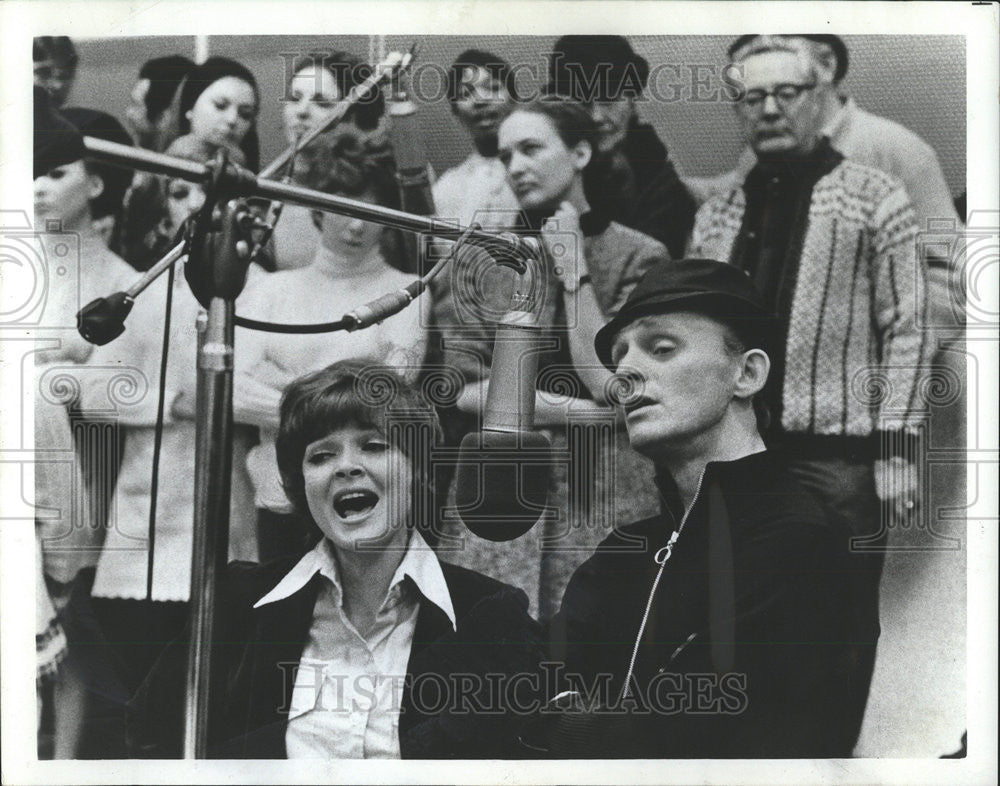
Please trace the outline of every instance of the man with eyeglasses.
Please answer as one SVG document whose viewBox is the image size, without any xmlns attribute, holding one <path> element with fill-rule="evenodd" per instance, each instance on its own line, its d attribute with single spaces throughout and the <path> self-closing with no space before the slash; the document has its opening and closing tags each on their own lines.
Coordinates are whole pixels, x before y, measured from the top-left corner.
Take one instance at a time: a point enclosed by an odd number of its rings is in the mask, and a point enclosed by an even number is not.
<svg viewBox="0 0 1000 786">
<path fill-rule="evenodd" d="M 822 133 L 824 117 L 815 63 L 798 48 L 779 37 L 762 37 L 740 51 L 737 62 L 743 67 L 744 91 L 735 108 L 745 137 L 758 159 L 742 185 L 708 200 L 697 213 L 689 255 L 729 261 L 749 273 L 779 321 L 771 375 L 762 395 L 771 413 L 771 427 L 764 436 L 803 485 L 852 524 L 852 550 L 877 554 L 883 550 L 890 520 L 912 525 L 920 508 L 914 458 L 926 407 L 921 401 L 934 343 L 919 326 L 925 324 L 926 264 L 916 256 L 917 225 L 904 185 L 880 171 L 846 160 Z M 878 595 L 877 571 L 865 578 L 867 592 Z"/>
<path fill-rule="evenodd" d="M 849 68 L 849 51 L 842 38 L 829 34 L 790 34 L 774 35 L 748 34 L 736 38 L 729 46 L 728 53 L 733 62 L 740 62 L 747 52 L 777 40 L 800 51 L 815 64 L 818 80 L 814 88 L 823 114 L 823 132 L 833 148 L 849 160 L 883 171 L 902 182 L 911 201 L 920 231 L 952 226 L 960 230 L 965 218 L 957 208 L 935 150 L 917 134 L 899 123 L 863 109 L 842 85 Z M 921 246 L 928 258 L 928 302 L 931 324 L 951 329 L 959 329 L 964 295 L 960 255 L 941 256 L 932 242 Z M 758 161 L 753 149 L 749 144 L 742 152 L 734 170 L 713 178 L 686 178 L 687 184 L 701 201 L 716 193 L 728 190 L 743 181 Z M 949 365 L 954 365 L 954 354 L 945 352 L 938 360 Z"/>
</svg>

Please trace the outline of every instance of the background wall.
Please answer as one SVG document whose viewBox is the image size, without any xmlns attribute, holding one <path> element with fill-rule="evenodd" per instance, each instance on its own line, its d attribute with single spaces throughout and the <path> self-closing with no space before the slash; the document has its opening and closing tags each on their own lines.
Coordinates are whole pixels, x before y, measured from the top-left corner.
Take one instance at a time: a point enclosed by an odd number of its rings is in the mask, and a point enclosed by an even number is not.
<svg viewBox="0 0 1000 786">
<path fill-rule="evenodd" d="M 915 131 L 936 149 L 953 196 L 966 190 L 966 117 L 965 40 L 959 36 L 927 36 L 873 35 L 843 37 L 850 51 L 850 68 L 844 83 L 864 108 L 895 120 Z M 741 144 L 731 106 L 717 99 L 698 100 L 720 90 L 719 70 L 726 64 L 725 51 L 731 36 L 634 36 L 629 40 L 654 68 L 661 63 L 660 100 L 648 96 L 639 112 L 657 128 L 682 174 L 707 176 L 731 169 Z M 423 95 L 440 99 L 424 103 L 420 117 L 433 166 L 440 172 L 462 159 L 471 148 L 443 98 L 442 72 L 464 48 L 477 47 L 494 52 L 520 66 L 518 86 L 530 91 L 546 78 L 546 55 L 555 39 L 548 37 L 520 36 L 387 36 L 387 49 L 406 49 L 416 39 Z M 345 49 L 367 59 L 370 45 L 369 36 L 211 36 L 208 42 L 209 53 L 232 57 L 246 64 L 258 78 L 262 100 L 258 124 L 262 143 L 262 162 L 268 162 L 284 148 L 280 101 L 285 85 L 285 62 L 280 54 Z M 97 107 L 122 116 L 139 67 L 148 58 L 174 53 L 194 56 L 195 44 L 193 36 L 77 40 L 81 66 L 69 104 Z M 693 83 L 699 76 L 704 84 L 698 89 Z"/>
</svg>

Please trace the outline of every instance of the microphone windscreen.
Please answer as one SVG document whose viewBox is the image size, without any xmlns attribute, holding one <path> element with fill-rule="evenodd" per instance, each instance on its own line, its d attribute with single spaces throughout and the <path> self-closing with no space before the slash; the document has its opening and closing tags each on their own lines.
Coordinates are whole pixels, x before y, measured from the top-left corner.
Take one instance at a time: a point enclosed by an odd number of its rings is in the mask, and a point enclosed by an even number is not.
<svg viewBox="0 0 1000 786">
<path fill-rule="evenodd" d="M 456 474 L 456 502 L 458 515 L 469 530 L 479 537 L 492 541 L 510 541 L 524 534 L 545 515 L 553 459 L 551 442 L 543 433 L 532 431 L 507 432 L 483 431 L 467 434 L 462 440 Z"/>
</svg>

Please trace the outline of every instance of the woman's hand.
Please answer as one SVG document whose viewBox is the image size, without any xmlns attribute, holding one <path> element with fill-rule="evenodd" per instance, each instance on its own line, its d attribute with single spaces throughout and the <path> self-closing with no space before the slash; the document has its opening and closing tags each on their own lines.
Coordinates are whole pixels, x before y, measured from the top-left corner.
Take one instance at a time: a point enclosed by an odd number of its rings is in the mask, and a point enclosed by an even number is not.
<svg viewBox="0 0 1000 786">
<path fill-rule="evenodd" d="M 553 261 L 555 276 L 567 292 L 574 292 L 578 289 L 580 277 L 588 272 L 583 251 L 583 235 L 580 225 L 580 214 L 570 202 L 564 200 L 556 211 L 542 226 L 541 235 L 547 251 Z"/>
</svg>

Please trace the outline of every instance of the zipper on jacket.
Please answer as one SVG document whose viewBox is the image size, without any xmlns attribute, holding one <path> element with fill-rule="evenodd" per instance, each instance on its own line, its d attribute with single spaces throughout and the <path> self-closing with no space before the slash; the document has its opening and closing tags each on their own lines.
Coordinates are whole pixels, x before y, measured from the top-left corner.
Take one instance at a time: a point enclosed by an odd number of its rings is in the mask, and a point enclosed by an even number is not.
<svg viewBox="0 0 1000 786">
<path fill-rule="evenodd" d="M 640 645 L 648 619 L 657 588 L 663 574 L 666 563 L 672 555 L 673 548 L 682 532 L 687 520 L 697 503 L 707 469 L 707 464 L 701 474 L 696 488 L 696 492 L 691 504 L 685 512 L 678 527 L 674 530 L 667 544 L 655 553 L 653 559 L 659 567 L 651 587 L 643 617 L 637 634 L 626 677 L 619 699 L 619 703 L 629 696 L 630 685 Z"/>
</svg>

